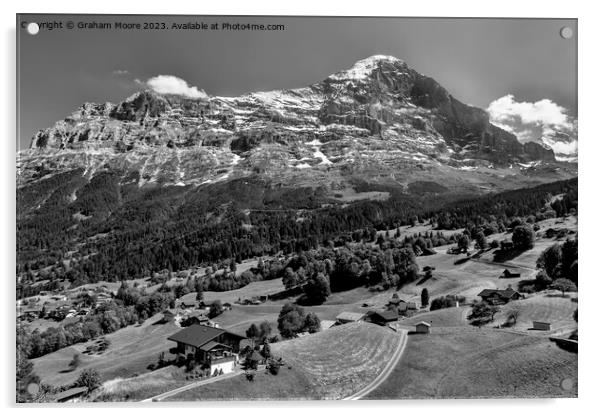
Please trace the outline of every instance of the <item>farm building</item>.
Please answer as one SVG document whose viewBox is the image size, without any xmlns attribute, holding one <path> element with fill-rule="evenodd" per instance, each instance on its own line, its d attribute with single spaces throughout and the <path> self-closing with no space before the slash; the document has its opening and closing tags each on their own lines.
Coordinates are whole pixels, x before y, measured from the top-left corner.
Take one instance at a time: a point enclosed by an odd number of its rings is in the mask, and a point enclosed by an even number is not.
<svg viewBox="0 0 602 416">
<path fill-rule="evenodd" d="M 187 357 L 191 357 L 199 364 L 207 364 L 210 368 L 211 373 L 221 370 L 225 373 L 231 373 L 234 369 L 235 365 L 240 348 L 241 341 L 246 337 L 221 329 L 208 326 L 194 324 L 168 337 L 168 340 L 173 341 L 177 343 L 177 353 Z"/>
<path fill-rule="evenodd" d="M 511 272 L 507 269 L 505 269 L 500 277 L 501 278 L 517 278 L 521 276 L 521 274 L 519 273 L 513 273 Z"/>
<path fill-rule="evenodd" d="M 347 312 L 343 312 L 338 315 L 337 314 L 336 320 L 338 324 L 344 324 L 348 323 L 361 321 L 365 319 L 365 314 L 361 313 Z"/>
<path fill-rule="evenodd" d="M 487 302 L 491 304 L 498 304 L 507 303 L 512 300 L 516 300 L 520 298 L 520 294 L 511 288 L 501 290 L 499 289 L 485 289 L 477 295 L 482 298 L 482 300 Z"/>
<path fill-rule="evenodd" d="M 68 402 L 75 402 L 82 396 L 88 392 L 88 388 L 84 387 L 80 387 L 76 388 L 72 388 L 58 393 L 54 396 L 54 401 L 61 403 Z"/>
<path fill-rule="evenodd" d="M 533 321 L 533 329 L 535 330 L 550 331 L 551 329 L 551 323 L 547 322 L 535 321 Z"/>
<path fill-rule="evenodd" d="M 398 315 L 397 311 L 391 310 L 384 311 L 373 311 L 369 313 L 369 318 L 370 322 L 383 326 L 391 322 L 396 322 L 398 319 Z"/>
<path fill-rule="evenodd" d="M 415 325 L 415 332 L 418 333 L 426 333 L 426 334 L 430 333 L 430 331 L 431 325 L 423 320 Z"/>
</svg>

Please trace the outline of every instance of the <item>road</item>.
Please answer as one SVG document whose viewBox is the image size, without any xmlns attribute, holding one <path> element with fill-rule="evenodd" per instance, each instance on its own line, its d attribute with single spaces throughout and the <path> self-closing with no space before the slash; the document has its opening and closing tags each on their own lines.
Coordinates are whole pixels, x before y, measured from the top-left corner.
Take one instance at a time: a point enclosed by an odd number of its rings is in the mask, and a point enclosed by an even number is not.
<svg viewBox="0 0 602 416">
<path fill-rule="evenodd" d="M 399 335 L 400 337 L 398 346 L 391 359 L 380 374 L 368 385 L 359 391 L 341 400 L 359 400 L 371 392 L 387 379 L 391 373 L 396 367 L 404 352 L 407 342 L 407 329 L 398 329 Z"/>
<path fill-rule="evenodd" d="M 152 402 L 161 401 L 166 398 L 177 394 L 203 385 L 208 384 L 230 378 L 241 374 L 244 372 L 240 369 L 236 369 L 234 372 L 226 374 L 219 376 L 213 377 L 188 384 L 179 388 L 166 392 L 160 394 L 146 399 L 140 401 L 142 402 Z"/>
</svg>

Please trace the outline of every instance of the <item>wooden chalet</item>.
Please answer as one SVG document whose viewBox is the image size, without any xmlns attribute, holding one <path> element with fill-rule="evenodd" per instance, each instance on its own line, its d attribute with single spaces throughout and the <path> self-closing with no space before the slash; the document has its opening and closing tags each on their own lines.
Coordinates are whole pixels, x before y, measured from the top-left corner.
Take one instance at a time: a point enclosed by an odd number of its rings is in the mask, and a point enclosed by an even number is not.
<svg viewBox="0 0 602 416">
<path fill-rule="evenodd" d="M 372 311 L 368 316 L 370 322 L 383 326 L 387 325 L 389 323 L 398 321 L 398 315 L 397 311 L 393 310 L 387 310 L 385 311 Z"/>
<path fill-rule="evenodd" d="M 485 289 L 477 295 L 482 298 L 482 300 L 487 302 L 491 304 L 502 304 L 507 303 L 513 300 L 516 300 L 520 298 L 520 294 L 511 288 L 501 290 L 499 289 Z"/>
<path fill-rule="evenodd" d="M 522 275 L 519 273 L 513 273 L 511 272 L 507 269 L 505 269 L 500 277 L 501 278 L 518 278 Z"/>
<path fill-rule="evenodd" d="M 233 372 L 234 368 L 240 348 L 241 341 L 246 337 L 222 329 L 209 326 L 194 324 L 168 337 L 168 340 L 176 342 L 177 346 L 177 353 L 194 360 L 199 364 L 205 364 L 209 366 L 212 374 L 215 370 L 221 370 L 225 373 Z"/>
</svg>

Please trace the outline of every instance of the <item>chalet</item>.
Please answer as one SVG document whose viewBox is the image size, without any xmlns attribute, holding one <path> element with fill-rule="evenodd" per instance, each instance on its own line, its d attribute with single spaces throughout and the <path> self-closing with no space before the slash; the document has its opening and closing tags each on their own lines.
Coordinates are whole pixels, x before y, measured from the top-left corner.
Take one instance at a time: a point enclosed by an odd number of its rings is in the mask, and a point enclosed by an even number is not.
<svg viewBox="0 0 602 416">
<path fill-rule="evenodd" d="M 512 300 L 516 300 L 520 298 L 520 294 L 511 288 L 501 290 L 499 289 L 485 289 L 477 295 L 482 298 L 482 300 L 487 302 L 491 304 L 498 304 L 507 303 Z"/>
<path fill-rule="evenodd" d="M 533 329 L 535 330 L 550 331 L 551 329 L 551 323 L 547 322 L 535 321 L 533 321 Z"/>
<path fill-rule="evenodd" d="M 505 269 L 500 277 L 501 278 L 518 278 L 522 275 L 519 273 L 513 273 L 511 272 L 507 269 Z"/>
<path fill-rule="evenodd" d="M 423 333 L 427 334 L 431 332 L 430 331 L 431 325 L 423 320 L 415 325 L 415 332 L 418 333 Z"/>
<path fill-rule="evenodd" d="M 384 326 L 391 322 L 396 322 L 398 319 L 398 315 L 397 311 L 391 310 L 387 310 L 385 311 L 374 311 L 369 314 L 369 318 L 371 322 L 379 325 Z"/>
<path fill-rule="evenodd" d="M 410 310 L 417 310 L 418 308 L 418 306 L 416 302 L 407 302 L 407 309 Z"/>
<path fill-rule="evenodd" d="M 75 402 L 89 391 L 87 387 L 76 387 L 78 388 L 73 388 L 57 393 L 54 397 L 54 401 L 61 403 L 68 402 Z"/>
<path fill-rule="evenodd" d="M 365 316 L 365 314 L 361 313 L 347 312 L 343 312 L 338 315 L 337 314 L 336 320 L 338 324 L 344 324 L 354 322 L 358 322 L 364 320 Z"/>
<path fill-rule="evenodd" d="M 195 362 L 209 366 L 211 373 L 222 370 L 225 374 L 233 371 L 237 360 L 241 342 L 246 337 L 218 328 L 201 325 L 192 325 L 168 337 L 168 340 L 173 341 L 177 343 L 177 353 L 194 360 Z"/>
</svg>

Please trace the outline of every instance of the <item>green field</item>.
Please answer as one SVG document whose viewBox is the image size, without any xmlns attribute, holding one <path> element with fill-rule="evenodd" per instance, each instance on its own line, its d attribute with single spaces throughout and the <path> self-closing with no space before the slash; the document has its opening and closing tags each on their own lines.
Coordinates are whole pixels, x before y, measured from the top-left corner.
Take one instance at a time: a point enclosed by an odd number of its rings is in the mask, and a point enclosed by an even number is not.
<svg viewBox="0 0 602 416">
<path fill-rule="evenodd" d="M 467 327 L 466 328 L 434 329 L 430 335 L 415 334 L 409 336 L 408 344 L 400 363 L 387 380 L 365 398 L 367 399 L 405 399 L 513 397 L 577 397 L 577 355 L 559 348 L 546 338 L 487 328 L 479 329 Z M 560 383 L 565 379 L 572 379 L 576 387 L 570 391 L 563 390 Z"/>
</svg>

